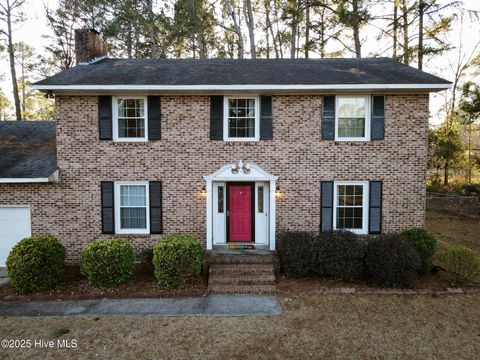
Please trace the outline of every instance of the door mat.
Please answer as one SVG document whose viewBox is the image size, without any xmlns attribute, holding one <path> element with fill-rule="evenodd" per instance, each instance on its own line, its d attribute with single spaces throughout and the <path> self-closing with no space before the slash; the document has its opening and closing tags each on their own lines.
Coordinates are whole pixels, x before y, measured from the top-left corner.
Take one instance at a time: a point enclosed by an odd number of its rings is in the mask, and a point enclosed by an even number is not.
<svg viewBox="0 0 480 360">
<path fill-rule="evenodd" d="M 228 248 L 234 250 L 254 250 L 255 248 L 256 247 L 252 244 L 228 244 Z"/>
</svg>

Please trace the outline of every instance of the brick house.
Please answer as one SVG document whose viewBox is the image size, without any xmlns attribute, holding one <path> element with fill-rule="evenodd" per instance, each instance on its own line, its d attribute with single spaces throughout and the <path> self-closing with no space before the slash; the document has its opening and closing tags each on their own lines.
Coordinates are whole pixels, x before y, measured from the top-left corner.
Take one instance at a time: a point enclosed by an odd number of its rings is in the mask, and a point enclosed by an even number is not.
<svg viewBox="0 0 480 360">
<path fill-rule="evenodd" d="M 164 234 L 176 232 L 193 233 L 199 237 L 207 250 L 230 243 L 253 243 L 260 248 L 276 250 L 276 235 L 283 230 L 312 230 L 348 229 L 360 234 L 390 232 L 424 224 L 429 93 L 449 88 L 450 82 L 386 58 L 364 59 L 233 60 L 111 59 L 105 57 L 105 47 L 96 33 L 81 30 L 77 34 L 77 66 L 36 83 L 35 88 L 55 96 L 56 122 L 0 123 L 0 267 L 4 265 L 9 250 L 21 238 L 31 234 L 53 234 L 66 245 L 69 262 L 78 262 L 81 249 L 93 239 L 117 237 L 130 237 L 137 253 L 149 248 Z"/>
</svg>

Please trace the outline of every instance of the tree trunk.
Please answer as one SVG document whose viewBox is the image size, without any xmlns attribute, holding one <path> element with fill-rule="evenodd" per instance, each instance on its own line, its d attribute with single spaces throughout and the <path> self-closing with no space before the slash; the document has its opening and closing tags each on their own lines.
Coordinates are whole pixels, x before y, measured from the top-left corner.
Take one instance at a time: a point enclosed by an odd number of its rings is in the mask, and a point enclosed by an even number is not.
<svg viewBox="0 0 480 360">
<path fill-rule="evenodd" d="M 244 14 L 246 21 L 249 33 L 250 47 L 251 58 L 254 59 L 256 58 L 255 35 L 254 30 L 254 20 L 251 2 L 251 0 L 244 0 Z"/>
<path fill-rule="evenodd" d="M 157 57 L 157 41 L 156 36 L 155 19 L 153 9 L 153 0 L 146 0 L 148 1 L 149 21 L 149 25 L 150 47 L 150 57 L 153 59 Z"/>
<path fill-rule="evenodd" d="M 423 55 L 424 51 L 423 44 L 424 30 L 423 32 L 424 11 L 424 5 L 425 5 L 423 0 L 419 0 L 419 20 L 418 47 L 418 69 L 422 70 L 423 64 Z"/>
<path fill-rule="evenodd" d="M 244 56 L 244 47 L 242 31 L 236 14 L 236 7 L 233 2 L 233 0 L 228 0 L 228 3 L 230 14 L 234 23 L 234 25 L 235 31 L 237 35 L 238 53 L 238 58 L 243 60 Z"/>
<path fill-rule="evenodd" d="M 449 181 L 448 170 L 449 172 L 449 161 L 447 161 L 445 162 L 444 171 L 444 185 L 447 186 Z"/>
<path fill-rule="evenodd" d="M 297 30 L 296 17 L 295 15 L 292 19 L 291 28 L 290 48 L 290 58 L 294 59 L 295 58 L 296 48 L 296 38 Z"/>
<path fill-rule="evenodd" d="M 321 58 L 325 58 L 325 12 L 325 8 L 323 8 L 320 13 L 320 42 L 319 46 L 320 48 L 320 56 Z"/>
<path fill-rule="evenodd" d="M 393 20 L 393 57 L 396 61 L 397 57 L 398 37 L 398 5 L 397 0 L 393 0 L 394 5 Z"/>
<path fill-rule="evenodd" d="M 16 120 L 18 121 L 22 120 L 22 116 L 19 96 L 17 79 L 15 65 L 15 60 L 13 43 L 12 36 L 12 19 L 11 8 L 9 3 L 7 3 L 7 14 L 6 12 L 7 20 L 7 24 L 8 50 L 11 76 L 15 107 L 16 115 Z"/>
<path fill-rule="evenodd" d="M 409 47 L 408 28 L 409 24 L 408 23 L 408 11 L 407 0 L 402 0 L 402 9 L 403 25 L 402 23 L 403 29 L 403 62 L 408 65 L 409 63 Z"/>
<path fill-rule="evenodd" d="M 305 20 L 305 58 L 309 58 L 310 40 L 310 5 L 307 1 L 305 12 L 306 19 Z"/>
<path fill-rule="evenodd" d="M 359 30 L 359 23 L 357 19 L 353 24 L 353 35 L 354 39 L 355 51 L 356 58 L 361 58 L 361 46 Z M 352 2 L 353 12 L 355 15 L 358 14 L 358 4 L 357 0 L 353 0 Z"/>
<path fill-rule="evenodd" d="M 278 59 L 279 57 L 279 52 L 278 50 L 276 38 L 274 33 L 273 28 L 270 17 L 270 2 L 267 0 L 264 1 L 266 18 L 267 33 L 270 32 L 272 39 L 274 49 L 276 58 Z"/>
</svg>

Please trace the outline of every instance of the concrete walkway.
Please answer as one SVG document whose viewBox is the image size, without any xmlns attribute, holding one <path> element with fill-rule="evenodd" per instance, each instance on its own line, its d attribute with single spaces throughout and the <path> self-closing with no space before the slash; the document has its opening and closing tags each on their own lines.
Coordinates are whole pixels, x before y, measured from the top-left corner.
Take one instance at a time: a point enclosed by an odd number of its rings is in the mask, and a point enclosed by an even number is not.
<svg viewBox="0 0 480 360">
<path fill-rule="evenodd" d="M 0 316 L 148 316 L 245 316 L 278 315 L 282 312 L 276 297 L 272 296 L 250 295 L 211 295 L 204 297 L 177 299 L 110 299 L 88 300 L 44 301 L 0 301 Z"/>
</svg>

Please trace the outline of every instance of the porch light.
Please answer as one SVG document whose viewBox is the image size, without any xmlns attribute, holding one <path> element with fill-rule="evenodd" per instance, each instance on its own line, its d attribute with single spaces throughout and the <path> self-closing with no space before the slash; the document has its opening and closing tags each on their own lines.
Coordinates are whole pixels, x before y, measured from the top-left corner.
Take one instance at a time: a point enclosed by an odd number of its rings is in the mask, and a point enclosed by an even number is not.
<svg viewBox="0 0 480 360">
<path fill-rule="evenodd" d="M 201 190 L 201 194 L 202 196 L 206 196 L 207 193 L 206 186 L 204 185 Z"/>
<path fill-rule="evenodd" d="M 281 194 L 281 190 L 279 184 L 278 186 L 277 184 L 275 193 L 277 196 Z"/>
</svg>

